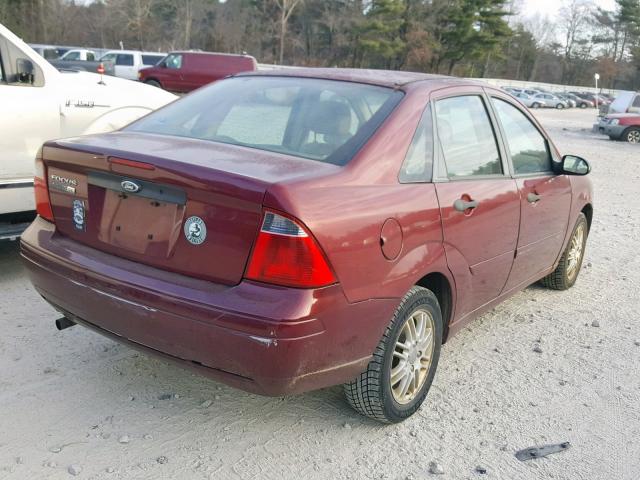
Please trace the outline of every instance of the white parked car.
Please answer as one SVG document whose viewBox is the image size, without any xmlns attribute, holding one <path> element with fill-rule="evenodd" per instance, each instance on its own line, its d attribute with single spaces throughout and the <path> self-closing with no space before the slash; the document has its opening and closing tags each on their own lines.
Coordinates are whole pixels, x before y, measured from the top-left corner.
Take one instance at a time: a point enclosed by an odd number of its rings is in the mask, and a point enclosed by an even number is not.
<svg viewBox="0 0 640 480">
<path fill-rule="evenodd" d="M 16 230 L 4 221 L 15 215 L 34 210 L 33 178 L 36 152 L 46 140 L 114 130 L 178 98 L 163 90 L 139 83 L 86 72 L 60 72 L 0 23 L 0 103 L 1 107 L 0 124 L 0 212 L 3 220 L 0 224 L 0 239 L 15 236 L 10 231 Z"/>
<path fill-rule="evenodd" d="M 155 65 L 166 56 L 166 53 L 133 51 L 127 50 L 114 50 L 106 52 L 99 60 L 103 62 L 112 62 L 115 66 L 115 76 L 132 80 L 137 80 L 139 70 L 143 68 Z"/>
<path fill-rule="evenodd" d="M 523 92 L 512 93 L 512 95 L 516 97 L 522 104 L 529 108 L 541 108 L 547 106 L 545 100 L 538 98 L 536 98 Z"/>
</svg>

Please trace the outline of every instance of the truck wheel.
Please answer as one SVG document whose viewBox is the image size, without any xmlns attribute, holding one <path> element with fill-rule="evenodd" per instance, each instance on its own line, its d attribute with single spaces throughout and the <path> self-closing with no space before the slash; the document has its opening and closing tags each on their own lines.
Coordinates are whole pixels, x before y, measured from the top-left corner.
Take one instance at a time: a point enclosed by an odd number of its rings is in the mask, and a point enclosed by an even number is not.
<svg viewBox="0 0 640 480">
<path fill-rule="evenodd" d="M 395 423 L 403 421 L 417 411 L 423 402 L 432 383 L 439 358 L 443 332 L 443 325 L 441 311 L 437 298 L 431 291 L 414 285 L 403 298 L 377 347 L 366 370 L 351 382 L 344 384 L 344 391 L 348 403 L 361 414 L 385 423 Z"/>
<path fill-rule="evenodd" d="M 154 80 L 149 80 L 145 81 L 145 83 L 151 86 L 157 87 L 158 88 L 162 88 L 161 84 L 158 81 Z"/>
<path fill-rule="evenodd" d="M 577 278 L 581 268 L 588 234 L 588 224 L 584 214 L 580 212 L 568 244 L 564 252 L 556 269 L 550 274 L 542 279 L 541 282 L 546 287 L 557 290 L 565 290 L 573 286 Z"/>
<path fill-rule="evenodd" d="M 640 143 L 640 128 L 633 127 L 626 129 L 623 134 L 622 138 L 626 141 L 630 143 Z"/>
</svg>

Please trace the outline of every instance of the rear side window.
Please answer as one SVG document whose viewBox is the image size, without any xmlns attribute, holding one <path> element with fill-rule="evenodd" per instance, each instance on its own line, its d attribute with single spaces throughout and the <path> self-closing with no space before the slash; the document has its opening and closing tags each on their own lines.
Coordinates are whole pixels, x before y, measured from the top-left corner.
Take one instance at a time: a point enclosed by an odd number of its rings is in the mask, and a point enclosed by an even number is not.
<svg viewBox="0 0 640 480">
<path fill-rule="evenodd" d="M 408 150 L 400 172 L 399 179 L 401 183 L 413 183 L 430 181 L 432 176 L 433 154 L 433 123 L 431 107 L 429 103 L 424 112 L 414 135 L 410 146 Z"/>
<path fill-rule="evenodd" d="M 130 125 L 127 130 L 188 137 L 282 153 L 340 165 L 346 164 L 368 139 L 403 97 L 402 92 L 388 88 L 349 82 L 289 77 L 248 76 L 228 79 L 214 84 L 184 98 Z"/>
<path fill-rule="evenodd" d="M 95 61 L 95 57 L 94 53 L 90 52 L 88 52 L 86 56 L 87 57 L 87 61 Z"/>
<path fill-rule="evenodd" d="M 153 55 L 142 55 L 142 61 L 144 65 L 148 65 L 151 66 L 155 65 L 163 58 L 165 58 L 163 56 Z"/>
<path fill-rule="evenodd" d="M 133 66 L 134 62 L 133 55 L 129 54 L 117 54 L 116 61 L 115 65 L 122 66 Z"/>
<path fill-rule="evenodd" d="M 465 177 L 487 175 L 498 175 L 503 173 L 499 152 L 491 122 L 481 96 L 471 95 L 443 99 L 436 102 L 436 121 L 439 140 L 449 177 Z"/>
<path fill-rule="evenodd" d="M 553 170 L 546 140 L 538 130 L 520 110 L 502 100 L 493 97 L 492 101 L 505 134 L 505 138 L 511 157 L 516 174 L 526 174 L 540 172 L 547 172 Z"/>
</svg>

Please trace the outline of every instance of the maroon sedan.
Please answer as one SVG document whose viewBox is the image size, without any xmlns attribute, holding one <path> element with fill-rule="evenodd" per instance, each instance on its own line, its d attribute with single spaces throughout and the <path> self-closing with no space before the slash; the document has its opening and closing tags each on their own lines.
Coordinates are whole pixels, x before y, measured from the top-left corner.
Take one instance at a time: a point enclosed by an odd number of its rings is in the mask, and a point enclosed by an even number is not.
<svg viewBox="0 0 640 480">
<path fill-rule="evenodd" d="M 560 155 L 536 120 L 511 96 L 486 85 L 460 79 L 402 72 L 304 69 L 243 74 L 211 85 L 137 121 L 118 132 L 47 142 L 37 158 L 36 196 L 39 216 L 22 237 L 22 255 L 36 290 L 61 313 L 59 329 L 79 323 L 119 341 L 175 361 L 237 388 L 268 395 L 285 395 L 343 383 L 348 402 L 362 414 L 387 422 L 401 421 L 419 409 L 433 380 L 442 343 L 476 316 L 536 281 L 560 291 L 573 286 L 580 270 L 592 216 L 592 193 L 585 159 Z"/>
</svg>

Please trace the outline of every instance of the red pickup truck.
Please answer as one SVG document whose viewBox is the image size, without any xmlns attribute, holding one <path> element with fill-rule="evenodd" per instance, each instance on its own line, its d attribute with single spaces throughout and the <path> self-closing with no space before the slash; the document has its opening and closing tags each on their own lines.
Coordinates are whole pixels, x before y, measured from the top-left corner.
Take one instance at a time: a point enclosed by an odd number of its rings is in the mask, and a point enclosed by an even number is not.
<svg viewBox="0 0 640 480">
<path fill-rule="evenodd" d="M 177 51 L 169 54 L 155 66 L 139 70 L 138 77 L 139 81 L 178 93 L 187 93 L 200 87 L 239 72 L 254 71 L 258 68 L 254 57 L 247 55 L 242 55 L 188 51 Z"/>
</svg>

